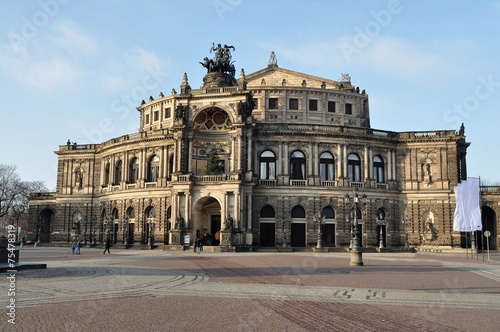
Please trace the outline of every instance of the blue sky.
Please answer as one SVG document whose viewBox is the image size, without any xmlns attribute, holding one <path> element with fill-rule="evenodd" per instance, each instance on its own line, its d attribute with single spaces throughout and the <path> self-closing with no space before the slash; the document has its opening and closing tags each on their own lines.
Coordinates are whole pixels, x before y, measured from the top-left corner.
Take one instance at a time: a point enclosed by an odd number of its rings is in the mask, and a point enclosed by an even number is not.
<svg viewBox="0 0 500 332">
<path fill-rule="evenodd" d="M 212 42 L 236 46 L 233 55 L 238 74 L 242 67 L 247 74 L 265 68 L 271 51 L 275 51 L 279 67 L 335 80 L 349 72 L 354 85 L 366 90 L 370 97 L 371 124 L 374 128 L 395 131 L 456 130 L 465 122 L 467 140 L 472 143 L 468 151 L 468 173 L 493 183 L 500 183 L 500 156 L 495 137 L 499 126 L 500 84 L 499 50 L 500 46 L 500 1 L 413 1 L 409 0 L 353 1 L 193 0 L 171 1 L 149 0 L 134 1 L 130 0 L 41 0 L 37 1 L 3 1 L 0 5 L 0 163 L 14 165 L 24 181 L 44 181 L 50 190 L 55 190 L 57 161 L 54 151 L 69 139 L 78 143 L 99 143 L 108 139 L 137 131 L 140 121 L 136 109 L 142 99 L 157 98 L 160 92 L 169 95 L 172 88 L 179 89 L 183 73 L 187 72 L 192 88 L 200 87 L 205 70 L 198 62 L 208 55 Z"/>
</svg>

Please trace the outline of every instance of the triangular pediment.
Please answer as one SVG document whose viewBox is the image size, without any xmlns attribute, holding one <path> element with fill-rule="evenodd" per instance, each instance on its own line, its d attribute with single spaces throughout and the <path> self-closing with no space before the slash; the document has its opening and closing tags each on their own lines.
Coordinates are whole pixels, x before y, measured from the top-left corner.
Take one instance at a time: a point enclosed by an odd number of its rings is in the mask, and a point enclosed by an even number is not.
<svg viewBox="0 0 500 332">
<path fill-rule="evenodd" d="M 328 79 L 306 74 L 274 66 L 270 66 L 266 68 L 250 74 L 245 77 L 248 88 L 256 88 L 265 86 L 294 87 L 303 87 L 304 81 L 307 88 L 312 88 L 341 89 L 341 84 L 345 88 L 349 88 L 353 86 L 348 82 L 340 82 Z"/>
</svg>

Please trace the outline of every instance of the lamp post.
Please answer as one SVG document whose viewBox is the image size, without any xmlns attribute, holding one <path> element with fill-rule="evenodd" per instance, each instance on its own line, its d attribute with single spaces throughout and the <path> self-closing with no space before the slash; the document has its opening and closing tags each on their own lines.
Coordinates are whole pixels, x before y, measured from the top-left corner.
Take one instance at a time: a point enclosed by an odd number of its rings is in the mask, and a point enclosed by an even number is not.
<svg viewBox="0 0 500 332">
<path fill-rule="evenodd" d="M 41 243 L 41 235 L 43 220 L 41 216 L 39 216 L 38 219 L 38 230 L 37 239 L 35 245 L 37 245 Z"/>
<path fill-rule="evenodd" d="M 364 207 L 366 204 L 366 197 L 365 193 L 361 198 L 361 202 L 357 189 L 352 198 L 352 203 L 351 198 L 347 193 L 344 198 L 344 203 L 351 211 L 351 244 L 350 253 L 351 257 L 350 266 L 363 266 L 362 253 L 362 249 L 360 245 L 360 236 L 358 226 L 358 217 L 357 212 L 360 207 Z"/>
<path fill-rule="evenodd" d="M 105 226 L 105 230 L 106 240 L 110 240 L 111 242 L 110 235 L 110 220 L 111 219 L 108 218 L 104 219 Z"/>
<path fill-rule="evenodd" d="M 124 225 L 124 245 L 127 249 L 128 245 L 128 235 L 129 219 L 129 215 L 125 216 Z"/>
<path fill-rule="evenodd" d="M 282 223 L 283 237 L 283 248 L 288 248 L 287 238 L 286 233 L 285 220 L 284 218 Z"/>
<path fill-rule="evenodd" d="M 317 244 L 316 248 L 320 249 L 321 247 L 322 249 L 322 226 L 324 221 L 324 217 L 320 214 L 316 218 L 318 222 L 318 231 Z"/>
<path fill-rule="evenodd" d="M 404 248 L 407 249 L 409 248 L 408 233 L 408 221 L 406 216 L 405 216 L 402 222 L 405 232 L 405 241 Z"/>
<path fill-rule="evenodd" d="M 95 246 L 96 244 L 96 223 L 97 221 L 95 217 L 93 216 L 91 216 L 92 224 L 91 246 Z"/>
<path fill-rule="evenodd" d="M 85 217 L 84 224 L 84 234 L 83 245 L 86 245 L 87 243 L 87 227 L 88 219 L 89 218 Z"/>
<path fill-rule="evenodd" d="M 385 215 L 383 210 L 381 209 L 379 209 L 377 216 L 377 224 L 379 227 L 379 249 L 383 249 L 384 247 L 384 240 L 383 229 L 386 224 L 385 219 Z"/>
</svg>

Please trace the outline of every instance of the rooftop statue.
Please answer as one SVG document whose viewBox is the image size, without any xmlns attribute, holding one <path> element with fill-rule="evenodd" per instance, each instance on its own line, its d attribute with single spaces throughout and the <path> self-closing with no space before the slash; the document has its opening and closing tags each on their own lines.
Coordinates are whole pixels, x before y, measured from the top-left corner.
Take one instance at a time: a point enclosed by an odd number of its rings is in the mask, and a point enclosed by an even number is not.
<svg viewBox="0 0 500 332">
<path fill-rule="evenodd" d="M 341 73 L 341 77 L 340 81 L 343 82 L 350 82 L 351 80 L 351 78 L 349 74 L 347 73 L 348 74 Z"/>
<path fill-rule="evenodd" d="M 235 68 L 232 60 L 231 49 L 234 51 L 236 47 L 232 46 L 218 44 L 219 45 L 215 46 L 214 42 L 210 50 L 210 53 L 214 52 L 214 58 L 210 59 L 206 56 L 200 64 L 207 69 L 207 73 L 217 72 L 222 73 L 227 73 L 234 77 L 235 73 Z"/>
<path fill-rule="evenodd" d="M 272 51 L 268 63 L 269 66 L 277 66 L 277 61 L 276 56 L 274 51 Z"/>
</svg>

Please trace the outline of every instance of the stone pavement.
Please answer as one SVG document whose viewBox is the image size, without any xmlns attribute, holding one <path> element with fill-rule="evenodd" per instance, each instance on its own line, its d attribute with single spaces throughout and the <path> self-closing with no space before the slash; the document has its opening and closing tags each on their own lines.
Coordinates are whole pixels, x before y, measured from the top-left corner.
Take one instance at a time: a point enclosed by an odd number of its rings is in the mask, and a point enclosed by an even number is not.
<svg viewBox="0 0 500 332">
<path fill-rule="evenodd" d="M 111 250 L 112 254 L 102 255 L 102 249 L 82 249 L 82 255 L 72 255 L 68 248 L 22 248 L 21 261 L 47 263 L 47 269 L 15 271 L 15 296 L 8 295 L 12 280 L 7 278 L 12 273 L 3 273 L 0 285 L 1 331 L 71 331 L 84 328 L 92 331 L 145 330 L 191 331 L 196 330 L 237 331 L 499 331 L 500 321 L 500 255 L 493 252 L 491 261 L 483 261 L 481 256 L 467 259 L 464 255 L 417 253 L 376 253 L 363 255 L 365 266 L 350 267 L 348 253 L 213 253 L 171 252 L 139 250 Z M 11 310 L 8 306 L 13 297 L 15 301 L 15 325 L 8 322 Z"/>
</svg>

